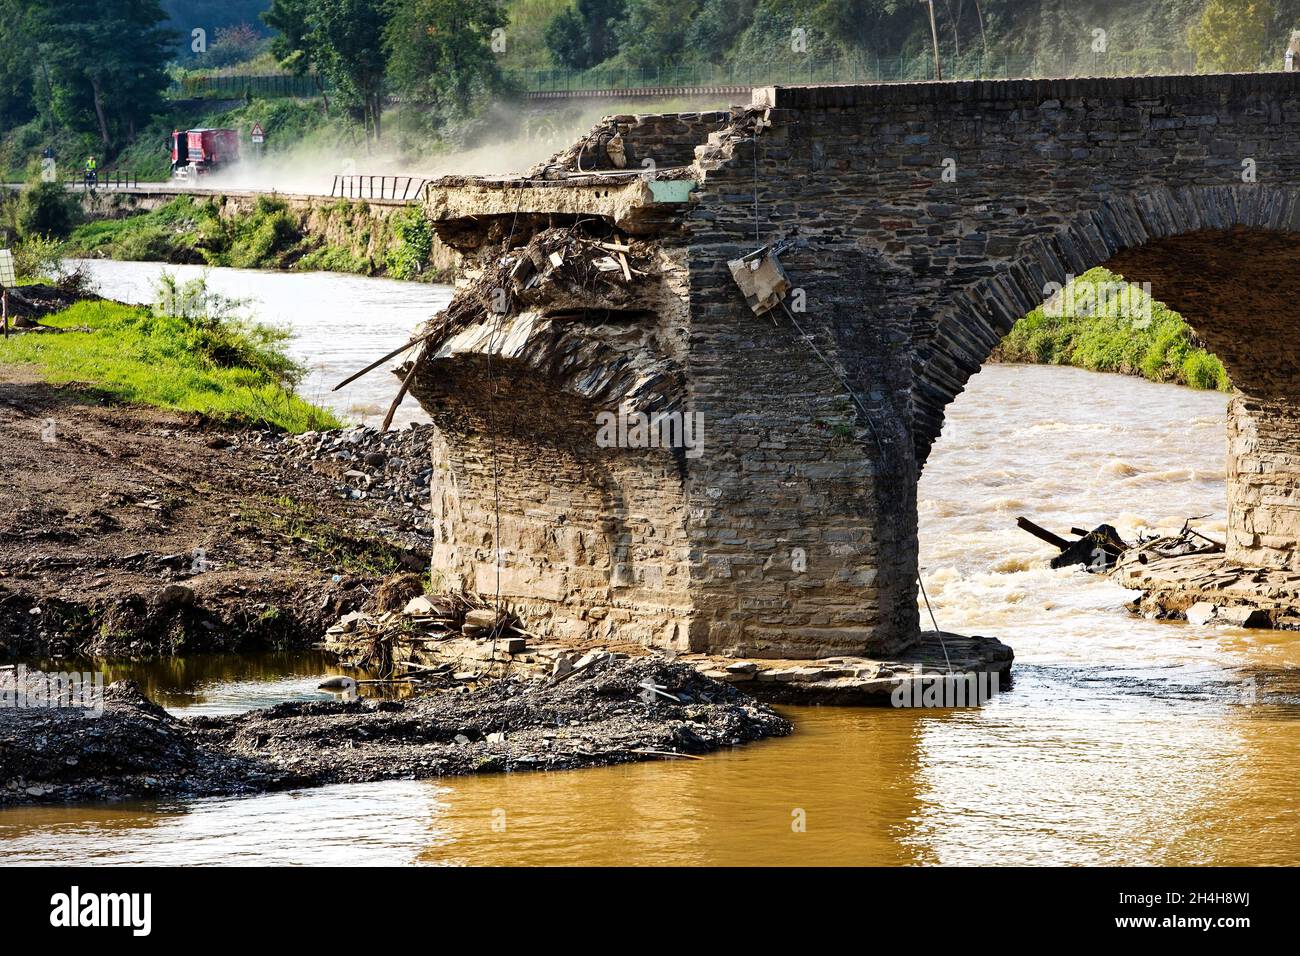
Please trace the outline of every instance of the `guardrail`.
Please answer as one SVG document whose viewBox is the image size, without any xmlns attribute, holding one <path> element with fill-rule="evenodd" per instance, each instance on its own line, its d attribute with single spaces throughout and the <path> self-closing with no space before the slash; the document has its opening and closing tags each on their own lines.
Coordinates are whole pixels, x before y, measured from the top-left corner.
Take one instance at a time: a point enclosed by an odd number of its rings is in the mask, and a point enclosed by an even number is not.
<svg viewBox="0 0 1300 956">
<path fill-rule="evenodd" d="M 138 174 L 132 171 L 112 170 L 100 170 L 93 177 L 86 173 L 73 177 L 69 177 L 65 184 L 70 187 L 83 187 L 89 189 L 130 189 L 139 187 Z"/>
<path fill-rule="evenodd" d="M 349 175 L 335 175 L 330 194 L 331 197 L 355 199 L 370 199 L 404 201 L 414 200 L 419 198 L 428 182 L 428 178 L 392 175 Z"/>
</svg>

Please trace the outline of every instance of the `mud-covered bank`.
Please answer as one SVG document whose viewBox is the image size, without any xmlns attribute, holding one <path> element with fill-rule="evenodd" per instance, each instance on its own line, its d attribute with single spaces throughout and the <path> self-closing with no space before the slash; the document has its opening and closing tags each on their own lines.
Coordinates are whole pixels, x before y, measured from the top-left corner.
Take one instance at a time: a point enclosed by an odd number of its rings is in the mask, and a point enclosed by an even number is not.
<svg viewBox="0 0 1300 956">
<path fill-rule="evenodd" d="M 258 433 L 230 434 L 197 416 L 106 404 L 92 390 L 43 384 L 29 367 L 0 367 L 0 459 L 8 486 L 23 491 L 0 498 L 0 654 L 9 659 L 66 656 L 125 657 L 302 646 L 319 640 L 330 623 L 362 604 L 387 575 L 427 569 L 428 537 L 412 490 L 404 496 L 388 487 L 421 481 L 416 455 L 405 455 L 406 433 L 392 433 L 383 453 L 357 450 L 360 432 L 336 432 L 320 454 L 328 463 L 288 456 L 256 444 Z"/>
<path fill-rule="evenodd" d="M 791 732 L 788 721 L 732 686 L 705 677 L 693 668 L 655 658 L 603 661 L 563 681 L 506 678 L 464 693 L 441 693 L 400 701 L 352 701 L 284 704 L 231 717 L 176 718 L 143 696 L 135 685 L 126 681 L 106 688 L 102 715 L 75 710 L 0 708 L 0 804 L 77 802 L 250 793 L 323 785 L 525 770 L 557 770 L 695 755 Z"/>
</svg>

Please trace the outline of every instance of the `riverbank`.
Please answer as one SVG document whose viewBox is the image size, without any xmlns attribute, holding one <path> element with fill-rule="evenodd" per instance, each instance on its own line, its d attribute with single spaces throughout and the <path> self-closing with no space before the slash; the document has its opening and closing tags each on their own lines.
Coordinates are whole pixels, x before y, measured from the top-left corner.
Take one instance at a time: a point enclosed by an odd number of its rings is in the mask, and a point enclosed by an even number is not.
<svg viewBox="0 0 1300 956">
<path fill-rule="evenodd" d="M 33 366 L 0 365 L 0 445 L 6 479 L 23 493 L 0 499 L 0 653 L 9 659 L 64 656 L 129 657 L 305 645 L 316 640 L 339 615 L 359 606 L 383 578 L 397 571 L 427 569 L 428 534 L 409 506 L 358 489 L 346 479 L 299 468 L 274 454 L 235 449 L 233 439 L 204 416 L 113 403 L 84 387 L 43 382 Z"/>
<path fill-rule="evenodd" d="M 324 197 L 278 195 L 204 196 L 175 196 L 146 211 L 121 202 L 122 197 L 108 193 L 80 195 L 84 222 L 74 228 L 63 246 L 65 256 L 290 271 L 322 271 L 428 282 L 447 281 L 453 274 L 455 257 L 436 240 L 419 204 L 380 203 Z"/>
<path fill-rule="evenodd" d="M 169 299 L 169 305 L 147 308 L 87 297 L 57 312 L 43 316 L 0 343 L 0 364 L 30 367 L 41 378 L 54 385 L 77 383 L 113 400 L 199 414 L 228 426 L 261 425 L 292 431 L 336 427 L 340 422 L 330 413 L 305 402 L 291 390 L 305 372 L 283 352 L 287 334 L 267 326 L 234 321 L 209 309 L 204 289 L 172 286 L 159 289 L 159 297 Z M 27 296 L 38 305 L 47 300 Z"/>
<path fill-rule="evenodd" d="M 706 678 L 692 668 L 653 657 L 635 660 L 603 661 L 562 682 L 504 678 L 466 693 L 441 693 L 400 701 L 345 701 L 334 703 L 289 703 L 230 717 L 176 718 L 149 700 L 131 683 L 113 684 L 103 692 L 103 714 L 95 717 L 70 709 L 0 708 L 0 804 L 73 802 L 244 794 L 325 785 L 513 771 L 570 769 L 696 755 L 792 732 L 789 722 L 729 685 Z"/>
<path fill-rule="evenodd" d="M 1100 267 L 1085 272 L 1044 304 L 1019 320 L 996 348 L 992 361 L 1005 363 L 1067 365 L 1092 371 L 1140 376 L 1154 382 L 1178 384 L 1197 389 L 1229 391 L 1232 385 L 1220 360 L 1202 347 L 1192 328 L 1177 314 L 1136 286 L 1127 284 L 1122 277 Z"/>
</svg>

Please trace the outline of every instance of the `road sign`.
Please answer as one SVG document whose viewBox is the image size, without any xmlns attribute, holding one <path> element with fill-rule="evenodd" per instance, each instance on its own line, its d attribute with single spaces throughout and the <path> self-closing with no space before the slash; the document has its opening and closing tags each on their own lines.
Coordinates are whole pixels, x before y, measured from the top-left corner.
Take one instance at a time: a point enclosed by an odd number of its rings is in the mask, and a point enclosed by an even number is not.
<svg viewBox="0 0 1300 956">
<path fill-rule="evenodd" d="M 7 288 L 16 286 L 16 279 L 13 253 L 9 249 L 4 249 L 0 251 L 0 286 Z"/>
<path fill-rule="evenodd" d="M 264 142 L 264 130 L 260 123 L 255 123 L 251 130 L 251 141 L 256 144 L 260 144 Z"/>
</svg>

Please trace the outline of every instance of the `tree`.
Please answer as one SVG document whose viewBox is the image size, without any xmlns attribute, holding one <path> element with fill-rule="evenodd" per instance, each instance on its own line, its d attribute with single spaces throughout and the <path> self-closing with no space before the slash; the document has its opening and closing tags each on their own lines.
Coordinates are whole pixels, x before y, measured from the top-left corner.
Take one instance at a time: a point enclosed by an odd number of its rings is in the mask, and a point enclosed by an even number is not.
<svg viewBox="0 0 1300 956">
<path fill-rule="evenodd" d="M 390 0 L 274 0 L 262 17 L 265 23 L 280 32 L 272 41 L 272 51 L 286 68 L 300 75 L 310 71 L 329 79 L 345 103 L 378 140 L 382 134 L 382 113 L 387 65 L 383 39 Z"/>
<path fill-rule="evenodd" d="M 248 22 L 217 27 L 214 40 L 202 64 L 206 67 L 225 67 L 251 59 L 257 54 L 266 37 Z"/>
<path fill-rule="evenodd" d="M 699 13 L 692 22 L 687 34 L 687 45 L 703 60 L 714 63 L 722 62 L 725 56 L 753 19 L 755 0 L 706 0 Z"/>
<path fill-rule="evenodd" d="M 498 88 L 501 80 L 496 53 L 492 47 L 494 31 L 503 30 L 509 20 L 495 0 L 391 0 L 391 17 L 384 38 L 392 80 L 411 100 L 465 111 L 477 90 Z"/>
<path fill-rule="evenodd" d="M 22 124 L 33 117 L 34 70 L 28 50 L 29 45 L 25 19 L 15 0 L 0 0 L 0 128 L 8 128 Z"/>
<path fill-rule="evenodd" d="M 297 76 L 311 75 L 321 96 L 325 115 L 329 114 L 330 102 L 317 64 L 314 59 L 315 51 L 309 38 L 312 28 L 309 18 L 311 4 L 305 0 L 274 0 L 269 9 L 262 13 L 262 21 L 276 32 L 271 41 L 271 51 L 282 67 Z"/>
<path fill-rule="evenodd" d="M 1198 69 L 1229 72 L 1246 72 L 1258 69 L 1264 58 L 1274 12 L 1272 5 L 1268 0 L 1209 0 L 1199 20 L 1195 22 L 1189 34 L 1189 43 L 1196 55 Z"/>
<path fill-rule="evenodd" d="M 157 113 L 168 79 L 164 71 L 174 34 L 160 26 L 167 18 L 156 0 L 100 0 L 90 5 L 78 0 L 15 0 L 29 19 L 32 51 L 47 69 L 54 111 L 68 126 L 96 130 L 106 151 L 111 151 L 121 140 L 133 138 L 137 120 Z"/>
<path fill-rule="evenodd" d="M 310 21 L 319 46 L 322 71 L 333 83 L 346 103 L 359 112 L 364 122 L 368 116 L 375 140 L 382 139 L 382 113 L 387 65 L 383 42 L 384 31 L 387 19 L 387 0 L 313 0 Z"/>
<path fill-rule="evenodd" d="M 686 36 L 697 7 L 696 0 L 628 0 L 626 17 L 616 26 L 620 54 L 630 66 L 646 69 L 656 68 L 681 61 L 687 48 Z"/>
<path fill-rule="evenodd" d="M 625 0 L 577 0 L 576 5 L 563 10 L 555 16 L 547 26 L 544 36 L 545 42 L 555 62 L 573 69 L 587 69 L 604 61 L 618 52 L 617 29 L 626 14 Z"/>
</svg>

